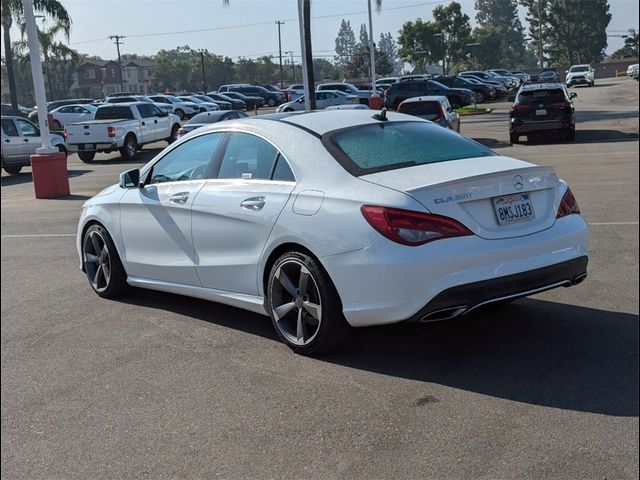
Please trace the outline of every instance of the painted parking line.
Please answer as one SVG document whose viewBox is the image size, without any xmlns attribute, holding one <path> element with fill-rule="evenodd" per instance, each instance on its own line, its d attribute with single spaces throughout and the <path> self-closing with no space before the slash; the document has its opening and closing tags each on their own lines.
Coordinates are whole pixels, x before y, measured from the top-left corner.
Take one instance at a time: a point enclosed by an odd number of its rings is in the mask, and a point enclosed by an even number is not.
<svg viewBox="0 0 640 480">
<path fill-rule="evenodd" d="M 590 226 L 610 226 L 631 225 L 639 225 L 639 224 L 638 220 L 634 222 L 593 222 L 587 224 Z"/>
</svg>

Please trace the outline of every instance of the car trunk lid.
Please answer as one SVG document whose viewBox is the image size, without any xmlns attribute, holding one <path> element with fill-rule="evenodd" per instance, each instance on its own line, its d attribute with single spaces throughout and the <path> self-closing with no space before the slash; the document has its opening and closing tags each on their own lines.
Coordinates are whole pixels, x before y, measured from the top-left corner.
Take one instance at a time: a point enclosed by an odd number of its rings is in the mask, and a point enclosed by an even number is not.
<svg viewBox="0 0 640 480">
<path fill-rule="evenodd" d="M 534 165 L 523 161 L 501 156 L 489 156 L 429 164 L 371 174 L 358 177 L 362 180 L 403 192 L 415 198 L 433 213 L 453 218 L 462 223 L 475 234 L 483 238 L 492 239 L 508 238 L 528 235 L 551 227 L 555 221 L 558 199 L 556 193 L 561 184 L 552 167 Z"/>
</svg>

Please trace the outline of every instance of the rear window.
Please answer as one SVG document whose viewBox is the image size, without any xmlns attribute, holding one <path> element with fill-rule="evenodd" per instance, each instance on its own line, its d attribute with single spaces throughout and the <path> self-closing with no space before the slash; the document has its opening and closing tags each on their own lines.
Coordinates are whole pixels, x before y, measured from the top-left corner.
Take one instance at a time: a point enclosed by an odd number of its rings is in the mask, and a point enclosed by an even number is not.
<svg viewBox="0 0 640 480">
<path fill-rule="evenodd" d="M 465 158 L 471 158 L 496 155 L 490 149 L 439 126 L 424 122 L 389 122 L 352 127 L 328 133 L 322 137 L 322 144 L 348 172 L 355 176 L 425 164 L 435 163 Z"/>
<path fill-rule="evenodd" d="M 134 118 L 132 113 L 130 107 L 126 106 L 104 106 L 98 108 L 94 117 L 96 120 L 111 119 L 132 119 Z"/>
<path fill-rule="evenodd" d="M 399 112 L 411 115 L 420 116 L 429 120 L 433 120 L 439 118 L 442 114 L 440 102 L 431 101 L 433 102 L 409 102 L 401 104 L 398 110 Z"/>
<path fill-rule="evenodd" d="M 532 101 L 548 101 L 552 102 L 557 101 L 565 101 L 565 95 L 563 89 L 539 89 L 537 90 L 529 90 L 520 92 L 518 99 L 518 103 L 524 103 Z"/>
</svg>

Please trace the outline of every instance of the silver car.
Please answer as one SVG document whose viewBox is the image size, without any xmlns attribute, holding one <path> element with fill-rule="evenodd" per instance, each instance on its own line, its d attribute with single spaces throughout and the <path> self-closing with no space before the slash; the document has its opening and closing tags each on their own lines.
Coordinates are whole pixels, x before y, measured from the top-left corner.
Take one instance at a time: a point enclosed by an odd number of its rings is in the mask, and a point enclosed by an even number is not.
<svg viewBox="0 0 640 480">
<path fill-rule="evenodd" d="M 316 102 L 316 109 L 323 109 L 332 106 L 358 104 L 359 102 L 359 97 L 355 95 L 350 95 L 338 90 L 334 91 L 327 91 L 315 92 Z M 305 109 L 305 99 L 304 95 L 293 101 L 283 104 L 278 107 L 276 111 L 279 112 L 285 112 L 300 111 Z"/>
<path fill-rule="evenodd" d="M 14 116 L 3 116 L 1 120 L 1 166 L 8 174 L 18 174 L 21 170 L 23 166 L 30 166 L 30 156 L 36 153 L 36 149 L 41 147 L 42 141 L 39 128 L 31 122 L 23 118 Z M 49 136 L 51 146 L 66 154 L 67 150 L 64 138 L 60 135 L 51 133 Z"/>
</svg>

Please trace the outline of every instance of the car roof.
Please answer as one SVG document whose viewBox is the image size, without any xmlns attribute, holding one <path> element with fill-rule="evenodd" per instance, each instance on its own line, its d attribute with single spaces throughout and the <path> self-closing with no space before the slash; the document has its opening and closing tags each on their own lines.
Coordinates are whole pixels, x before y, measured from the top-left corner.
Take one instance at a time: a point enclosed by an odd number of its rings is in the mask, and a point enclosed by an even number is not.
<svg viewBox="0 0 640 480">
<path fill-rule="evenodd" d="M 448 99 L 447 98 L 446 96 L 431 95 L 429 96 L 424 96 L 412 97 L 405 100 L 401 103 L 410 103 L 431 102 L 438 102 L 440 103 Z"/>
<path fill-rule="evenodd" d="M 560 83 L 554 82 L 549 83 L 535 83 L 525 84 L 521 87 L 521 91 L 528 91 L 554 88 L 563 89 L 564 85 Z"/>
<path fill-rule="evenodd" d="M 272 114 L 249 117 L 249 119 L 242 119 L 237 121 L 257 122 L 268 121 L 278 121 L 298 127 L 316 136 L 321 136 L 328 132 L 360 125 L 375 124 L 380 124 L 382 121 L 373 117 L 381 111 L 371 110 L 352 109 L 346 110 L 325 110 L 319 110 L 321 111 Z M 389 110 L 386 114 L 388 121 L 418 121 L 416 118 L 395 112 Z"/>
</svg>

